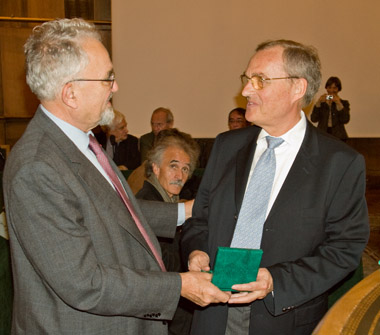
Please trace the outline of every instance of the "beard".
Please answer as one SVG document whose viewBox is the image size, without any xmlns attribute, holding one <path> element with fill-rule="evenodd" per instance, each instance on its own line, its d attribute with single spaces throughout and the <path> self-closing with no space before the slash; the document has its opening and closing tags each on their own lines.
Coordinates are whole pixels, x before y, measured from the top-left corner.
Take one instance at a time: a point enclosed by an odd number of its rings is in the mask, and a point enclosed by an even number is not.
<svg viewBox="0 0 380 335">
<path fill-rule="evenodd" d="M 110 125 L 112 122 L 114 118 L 114 113 L 113 108 L 112 106 L 108 106 L 101 115 L 101 118 L 99 122 L 99 125 L 104 126 Z"/>
</svg>

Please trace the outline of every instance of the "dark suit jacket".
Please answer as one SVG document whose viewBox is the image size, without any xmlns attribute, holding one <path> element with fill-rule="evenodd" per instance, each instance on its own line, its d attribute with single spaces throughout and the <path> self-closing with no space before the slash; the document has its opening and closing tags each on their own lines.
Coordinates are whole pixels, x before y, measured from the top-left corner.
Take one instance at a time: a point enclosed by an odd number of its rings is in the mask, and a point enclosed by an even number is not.
<svg viewBox="0 0 380 335">
<path fill-rule="evenodd" d="M 344 140 L 348 138 L 344 125 L 348 123 L 350 119 L 350 113 L 349 115 L 350 107 L 348 100 L 341 100 L 344 107 L 343 109 L 338 111 L 336 108 L 336 103 L 332 101 L 331 110 L 332 125 L 331 134 L 340 139 Z M 318 122 L 318 128 L 324 131 L 327 131 L 328 125 L 328 121 L 330 110 L 329 106 L 326 102 L 322 102 L 320 107 L 314 106 L 311 116 L 311 122 Z"/>
<path fill-rule="evenodd" d="M 5 167 L 4 178 L 5 203 L 11 246 L 14 288 L 13 334 L 167 334 L 167 326 L 163 321 L 173 317 L 180 296 L 181 280 L 177 273 L 162 272 L 152 253 L 118 194 L 87 158 L 80 152 L 76 146 L 41 110 L 37 110 L 21 139 L 13 148 Z M 171 237 L 176 231 L 178 205 L 136 200 L 124 178 L 114 163 L 110 162 L 121 181 L 143 225 L 158 250 L 159 245 L 155 235 Z"/>
<path fill-rule="evenodd" d="M 128 134 L 127 139 L 115 144 L 113 160 L 117 166 L 123 165 L 126 166 L 129 170 L 133 170 L 137 168 L 141 163 L 140 158 L 140 153 L 138 149 L 138 140 L 135 136 Z M 107 147 L 107 137 L 105 133 L 100 133 L 95 136 L 105 151 Z"/>
<path fill-rule="evenodd" d="M 251 304 L 251 313 L 250 334 L 290 334 L 309 334 L 327 309 L 327 290 L 357 267 L 369 235 L 368 215 L 365 197 L 365 166 L 363 157 L 342 142 L 318 130 L 308 123 L 304 140 L 285 181 L 264 224 L 261 247 L 264 251 L 261 266 L 269 269 L 274 281 L 274 299 L 270 293 L 264 300 L 257 300 Z M 257 138 L 261 128 L 255 126 L 225 133 L 217 137 L 195 201 L 192 218 L 184 225 L 182 246 L 186 258 L 191 251 L 198 249 L 207 252 L 210 256 L 212 269 L 218 246 L 230 246 L 246 185 L 256 145 Z M 207 334 L 219 335 L 225 332 L 227 317 L 227 305 L 219 305 L 205 308 L 196 312 L 193 323 L 192 334 Z"/>
<path fill-rule="evenodd" d="M 151 132 L 141 136 L 139 142 L 139 147 L 141 155 L 141 162 L 144 162 L 147 158 L 147 154 L 149 151 L 153 146 L 155 138 L 155 136 L 153 132 Z"/>
</svg>

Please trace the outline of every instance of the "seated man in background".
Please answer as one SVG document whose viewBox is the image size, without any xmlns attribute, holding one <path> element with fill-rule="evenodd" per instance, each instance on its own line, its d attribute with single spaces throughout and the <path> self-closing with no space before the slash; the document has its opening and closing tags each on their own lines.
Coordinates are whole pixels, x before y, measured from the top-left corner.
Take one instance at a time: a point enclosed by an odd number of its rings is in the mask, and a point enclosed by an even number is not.
<svg viewBox="0 0 380 335">
<path fill-rule="evenodd" d="M 192 139 L 190 135 L 180 132 L 176 128 L 161 131 L 153 148 L 148 154 L 148 158 L 145 164 L 145 180 L 142 188 L 137 192 L 136 197 L 140 199 L 151 200 L 175 203 L 179 202 L 179 195 L 185 183 L 191 176 L 195 169 L 199 153 L 199 149 L 197 143 Z M 161 243 L 163 254 L 164 263 L 169 271 L 180 268 L 179 259 L 179 255 L 175 254 L 175 261 L 172 254 L 166 254 L 165 250 L 167 245 L 172 245 L 173 238 L 170 243 Z M 176 250 L 179 248 L 177 244 Z"/>
<path fill-rule="evenodd" d="M 250 126 L 251 124 L 250 122 L 246 120 L 245 116 L 246 110 L 243 108 L 239 107 L 230 111 L 228 117 L 228 124 L 229 130 L 231 130 L 243 128 Z"/>
<path fill-rule="evenodd" d="M 146 179 L 141 190 L 135 195 L 139 199 L 152 200 L 172 203 L 176 203 L 180 200 L 179 195 L 184 185 L 195 169 L 199 154 L 199 148 L 197 143 L 192 139 L 190 135 L 180 132 L 176 129 L 167 129 L 160 132 L 157 137 L 153 149 L 149 151 L 147 160 L 145 164 L 145 173 Z M 179 271 L 184 268 L 181 263 L 179 245 L 181 230 L 179 227 L 176 233 L 174 239 L 168 238 L 158 238 L 161 246 L 164 263 L 168 271 Z M 191 304 L 182 298 L 172 321 L 169 324 L 169 334 L 188 334 L 190 329 L 193 309 Z"/>
<path fill-rule="evenodd" d="M 156 137 L 161 130 L 168 129 L 172 128 L 174 123 L 174 118 L 172 113 L 168 108 L 159 107 L 153 111 L 151 118 L 151 124 L 152 132 L 148 133 L 141 136 L 140 141 L 141 162 L 144 162 L 146 160 L 148 151 L 152 148 Z"/>
<path fill-rule="evenodd" d="M 124 116 L 121 112 L 114 110 L 114 118 L 111 124 L 107 126 L 104 126 L 105 133 L 101 132 L 95 135 L 98 141 L 107 153 L 118 166 L 120 170 L 132 170 L 136 168 L 140 165 L 140 153 L 138 149 L 138 140 L 135 136 L 128 134 L 127 123 Z"/>
</svg>

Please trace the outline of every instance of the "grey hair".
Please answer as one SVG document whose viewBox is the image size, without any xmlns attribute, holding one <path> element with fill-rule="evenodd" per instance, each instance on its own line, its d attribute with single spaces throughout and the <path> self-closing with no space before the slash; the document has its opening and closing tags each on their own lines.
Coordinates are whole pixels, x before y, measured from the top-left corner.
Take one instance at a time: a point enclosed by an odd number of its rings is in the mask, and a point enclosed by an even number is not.
<svg viewBox="0 0 380 335">
<path fill-rule="evenodd" d="M 75 75 L 85 68 L 89 61 L 86 52 L 84 52 L 81 45 L 84 39 L 91 38 L 101 41 L 100 35 L 93 24 L 87 22 L 82 19 L 62 19 L 53 21 L 46 22 L 41 25 L 34 28 L 32 33 L 23 47 L 26 59 L 26 80 L 32 92 L 41 100 L 53 100 L 59 93 L 64 84 L 74 78 Z"/>
<path fill-rule="evenodd" d="M 195 140 L 188 134 L 179 131 L 175 128 L 170 129 L 161 130 L 157 136 L 153 147 L 148 153 L 147 157 L 147 161 L 145 164 L 145 176 L 149 178 L 153 173 L 153 163 L 159 166 L 161 166 L 164 153 L 167 149 L 172 147 L 176 147 L 183 150 L 190 158 L 190 164 L 189 179 L 197 166 L 200 151 L 199 146 Z"/>
<path fill-rule="evenodd" d="M 278 46 L 282 47 L 284 49 L 283 53 L 284 69 L 290 77 L 292 76 L 306 79 L 308 84 L 302 103 L 302 107 L 309 105 L 320 87 L 321 79 L 321 63 L 316 49 L 312 46 L 307 46 L 297 42 L 289 40 L 284 40 L 276 40 L 263 42 L 256 48 L 256 52 Z"/>
<path fill-rule="evenodd" d="M 153 111 L 152 115 L 159 112 L 164 112 L 166 115 L 166 123 L 173 123 L 174 121 L 174 117 L 170 109 L 162 107 L 158 107 Z"/>
<path fill-rule="evenodd" d="M 110 125 L 106 126 L 108 129 L 113 130 L 122 122 L 125 118 L 124 114 L 114 109 L 114 116 L 113 120 Z"/>
</svg>

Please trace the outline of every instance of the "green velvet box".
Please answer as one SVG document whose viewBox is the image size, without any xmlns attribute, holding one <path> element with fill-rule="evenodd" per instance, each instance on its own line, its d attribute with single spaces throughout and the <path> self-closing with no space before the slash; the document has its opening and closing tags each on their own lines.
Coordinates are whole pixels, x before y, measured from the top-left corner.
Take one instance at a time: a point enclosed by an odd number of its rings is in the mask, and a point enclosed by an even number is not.
<svg viewBox="0 0 380 335">
<path fill-rule="evenodd" d="M 213 273 L 212 283 L 217 286 L 220 290 L 227 291 L 235 291 L 231 289 L 232 285 L 248 283 L 256 280 L 263 252 L 261 249 L 249 249 L 239 248 L 219 247 L 217 253 Z"/>
</svg>

